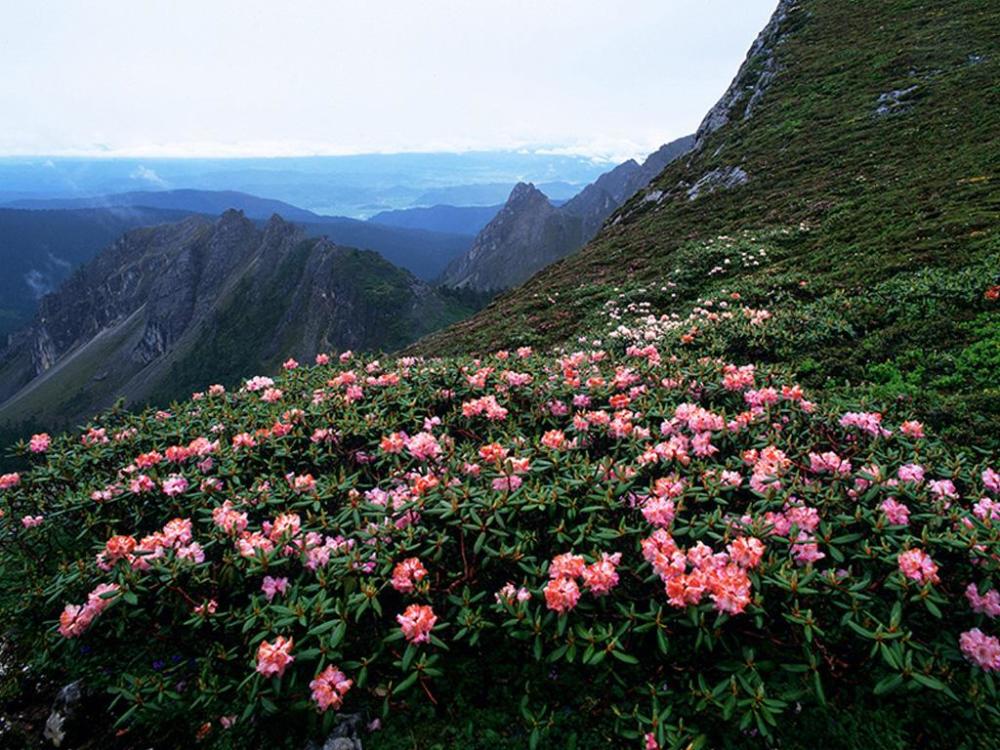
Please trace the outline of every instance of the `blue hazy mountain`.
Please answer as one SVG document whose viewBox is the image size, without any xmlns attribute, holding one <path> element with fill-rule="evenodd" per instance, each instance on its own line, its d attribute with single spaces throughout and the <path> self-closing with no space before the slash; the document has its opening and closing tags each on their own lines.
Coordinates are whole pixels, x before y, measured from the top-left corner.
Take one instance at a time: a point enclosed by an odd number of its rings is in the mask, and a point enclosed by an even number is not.
<svg viewBox="0 0 1000 750">
<path fill-rule="evenodd" d="M 384 210 L 440 204 L 465 205 L 493 205 L 502 203 L 515 183 L 526 179 L 546 188 L 551 198 L 569 198 L 604 172 L 611 164 L 582 157 L 507 151 L 486 151 L 458 153 L 373 154 L 350 156 L 209 159 L 34 157 L 0 157 L 0 202 L 7 204 L 18 199 L 81 198 L 136 191 L 190 189 L 239 192 L 267 196 L 319 214 L 363 218 Z"/>
<path fill-rule="evenodd" d="M 369 221 L 378 224 L 410 229 L 417 229 L 475 236 L 493 219 L 502 207 L 502 203 L 491 206 L 468 206 L 438 205 L 381 212 L 371 217 Z"/>
</svg>

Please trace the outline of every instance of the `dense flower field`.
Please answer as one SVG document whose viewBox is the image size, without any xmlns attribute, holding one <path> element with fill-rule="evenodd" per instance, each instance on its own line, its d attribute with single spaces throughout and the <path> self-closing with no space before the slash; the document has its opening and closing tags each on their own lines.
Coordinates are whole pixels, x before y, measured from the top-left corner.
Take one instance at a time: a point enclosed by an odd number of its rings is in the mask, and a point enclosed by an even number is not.
<svg viewBox="0 0 1000 750">
<path fill-rule="evenodd" d="M 280 376 L 252 378 L 234 392 L 215 385 L 168 412 L 110 413 L 77 436 L 37 436 L 22 449 L 34 458 L 31 470 L 0 477 L 3 575 L 21 594 L 3 616 L 16 643 L 44 673 L 85 679 L 108 690 L 119 729 L 172 742 L 296 741 L 331 727 L 337 712 L 363 710 L 387 723 L 407 703 L 431 701 L 469 658 L 516 677 L 526 663 L 578 670 L 575 692 L 622 742 L 651 749 L 780 737 L 784 717 L 809 705 L 904 701 L 919 692 L 974 732 L 996 727 L 999 641 L 1000 464 L 948 448 L 913 419 L 890 425 L 872 412 L 831 413 L 779 373 L 686 355 L 682 359 L 641 342 L 544 356 L 527 349 L 473 358 L 379 360 L 321 355 L 310 368 L 289 360 Z M 547 744 L 555 697 L 526 679 L 519 717 L 529 745 Z"/>
</svg>

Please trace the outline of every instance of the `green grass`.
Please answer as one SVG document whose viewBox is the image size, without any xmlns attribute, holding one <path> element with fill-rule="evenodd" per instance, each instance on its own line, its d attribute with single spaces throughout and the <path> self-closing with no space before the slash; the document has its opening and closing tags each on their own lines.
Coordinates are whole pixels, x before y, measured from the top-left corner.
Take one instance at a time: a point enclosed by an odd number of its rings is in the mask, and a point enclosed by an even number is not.
<svg viewBox="0 0 1000 750">
<path fill-rule="evenodd" d="M 751 176 L 747 185 L 688 201 L 683 188 L 659 206 L 633 199 L 585 250 L 546 269 L 522 287 L 505 294 L 472 319 L 423 340 L 414 350 L 427 354 L 485 351 L 522 344 L 553 345 L 602 332 L 595 310 L 617 294 L 615 287 L 656 289 L 667 280 L 677 283 L 677 299 L 660 299 L 657 311 L 670 312 L 724 287 L 742 290 L 780 315 L 779 340 L 759 352 L 734 341 L 728 353 L 789 363 L 810 383 L 836 384 L 851 393 L 911 398 L 941 428 L 966 434 L 1000 433 L 989 373 L 995 361 L 995 345 L 984 331 L 994 325 L 999 306 L 981 297 L 1000 271 L 998 152 L 993 144 L 1000 127 L 1000 15 L 980 0 L 940 1 L 894 0 L 861 6 L 848 0 L 805 0 L 790 15 L 776 52 L 781 70 L 748 120 L 738 108 L 731 123 L 710 136 L 701 152 L 668 166 L 654 186 L 667 192 L 718 167 L 741 166 Z M 764 245 L 770 254 L 768 264 L 719 276 L 706 275 L 722 255 L 719 236 L 737 237 L 735 245 Z M 905 110 L 880 118 L 874 114 L 879 93 L 918 85 Z"/>
</svg>

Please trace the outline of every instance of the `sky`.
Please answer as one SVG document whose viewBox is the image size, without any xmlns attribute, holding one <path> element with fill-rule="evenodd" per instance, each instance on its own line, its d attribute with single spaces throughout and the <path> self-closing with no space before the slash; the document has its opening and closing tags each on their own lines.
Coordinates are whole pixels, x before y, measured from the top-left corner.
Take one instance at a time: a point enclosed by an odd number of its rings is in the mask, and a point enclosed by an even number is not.
<svg viewBox="0 0 1000 750">
<path fill-rule="evenodd" d="M 776 0 L 177 0 L 1 0 L 0 17 L 0 155 L 209 156 L 264 156 L 498 149 L 550 150 L 615 161 L 648 153 L 664 142 L 691 132 L 732 80 L 750 45 L 776 6 Z"/>
</svg>

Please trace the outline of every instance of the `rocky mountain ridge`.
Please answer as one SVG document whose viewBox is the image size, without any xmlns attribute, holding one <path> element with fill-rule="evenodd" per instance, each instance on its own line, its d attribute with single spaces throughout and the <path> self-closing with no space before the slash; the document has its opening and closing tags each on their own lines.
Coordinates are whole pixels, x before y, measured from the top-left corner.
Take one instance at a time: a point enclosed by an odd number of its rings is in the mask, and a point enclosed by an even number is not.
<svg viewBox="0 0 1000 750">
<path fill-rule="evenodd" d="M 68 279 L 58 291 L 43 298 L 37 318 L 0 352 L 0 420 L 18 418 L 77 418 L 109 405 L 120 394 L 131 404 L 182 396 L 210 381 L 239 378 L 246 370 L 275 365 L 286 357 L 312 358 L 317 352 L 338 349 L 394 349 L 469 312 L 452 300 L 371 252 L 338 246 L 322 238 L 308 238 L 303 230 L 275 215 L 261 229 L 241 212 L 230 209 L 215 221 L 197 215 L 172 224 L 130 231 Z"/>
<path fill-rule="evenodd" d="M 555 207 L 542 192 L 529 183 L 517 184 L 499 213 L 479 233 L 469 251 L 449 264 L 440 278 L 445 285 L 485 290 L 501 290 L 519 285 L 546 266 L 576 251 L 594 236 L 612 213 L 660 173 L 665 166 L 689 150 L 694 142 L 694 136 L 687 136 L 664 145 L 640 164 L 632 158 L 604 174 L 563 205 Z"/>
</svg>

